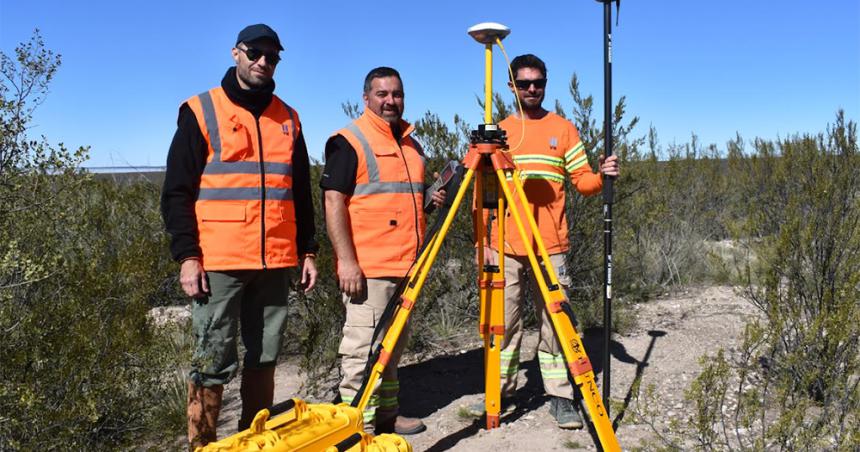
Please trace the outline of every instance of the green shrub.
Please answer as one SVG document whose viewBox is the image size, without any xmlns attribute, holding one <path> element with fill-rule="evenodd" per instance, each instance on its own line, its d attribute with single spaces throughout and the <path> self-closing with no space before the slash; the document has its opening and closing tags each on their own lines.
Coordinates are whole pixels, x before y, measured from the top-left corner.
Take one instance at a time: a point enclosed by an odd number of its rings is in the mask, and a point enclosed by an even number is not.
<svg viewBox="0 0 860 452">
<path fill-rule="evenodd" d="M 776 143 L 756 140 L 756 153 L 750 156 L 734 155 L 732 163 L 737 189 L 745 193 L 749 200 L 738 208 L 745 213 L 737 228 L 738 240 L 758 258 L 741 269 L 740 276 L 746 280 L 745 295 L 763 314 L 748 325 L 737 352 L 727 356 L 721 351 L 714 360 L 703 361 L 703 370 L 686 395 L 696 408 L 677 434 L 682 438 L 695 438 L 697 450 L 856 450 L 860 445 L 860 297 L 860 172 L 855 122 L 846 122 L 840 111 L 835 124 L 825 134 L 789 137 Z M 779 207 L 761 205 L 769 201 Z"/>
<path fill-rule="evenodd" d="M 0 330 L 3 334 L 0 355 L 0 450 L 66 449 L 89 450 L 126 446 L 144 439 L 156 445 L 164 431 L 177 431 L 179 421 L 161 402 L 170 397 L 168 386 L 180 359 L 163 335 L 148 323 L 146 313 L 151 305 L 176 301 L 169 280 L 175 271 L 163 257 L 165 242 L 157 212 L 158 188 L 145 182 L 119 186 L 108 180 L 97 180 L 77 168 L 86 157 L 86 149 L 51 148 L 45 141 L 31 141 L 26 134 L 34 106 L 43 99 L 50 81 L 60 63 L 59 57 L 46 49 L 37 30 L 30 42 L 17 47 L 15 59 L 1 54 L 4 82 L 0 91 L 0 116 L 3 130 L 0 166 Z"/>
</svg>

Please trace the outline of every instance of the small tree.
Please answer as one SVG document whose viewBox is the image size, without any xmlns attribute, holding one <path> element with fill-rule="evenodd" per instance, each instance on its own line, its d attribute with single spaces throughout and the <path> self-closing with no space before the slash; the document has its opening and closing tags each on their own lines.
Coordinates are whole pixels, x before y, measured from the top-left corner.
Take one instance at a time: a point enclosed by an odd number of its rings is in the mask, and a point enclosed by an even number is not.
<svg viewBox="0 0 860 452">
<path fill-rule="evenodd" d="M 29 42 L 17 47 L 14 59 L 0 52 L 0 134 L 0 324 L 0 450 L 72 449 L 93 450 L 129 446 L 145 438 L 158 444 L 178 432 L 180 419 L 168 410 L 174 394 L 171 383 L 182 354 L 146 320 L 148 307 L 176 299 L 172 281 L 174 270 L 162 255 L 166 245 L 158 217 L 158 188 L 149 182 L 121 186 L 105 179 L 95 179 L 79 168 L 87 149 L 70 150 L 48 146 L 46 139 L 32 140 L 28 132 L 34 109 L 46 98 L 49 84 L 60 64 L 60 57 L 47 49 L 37 30 Z"/>
</svg>

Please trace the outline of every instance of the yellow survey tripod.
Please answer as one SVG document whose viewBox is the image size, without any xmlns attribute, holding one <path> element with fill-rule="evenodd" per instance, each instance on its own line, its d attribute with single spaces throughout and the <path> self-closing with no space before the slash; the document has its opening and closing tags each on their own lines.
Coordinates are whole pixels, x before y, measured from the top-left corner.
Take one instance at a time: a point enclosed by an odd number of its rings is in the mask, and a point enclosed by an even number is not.
<svg viewBox="0 0 860 452">
<path fill-rule="evenodd" d="M 363 412 L 401 335 L 432 265 L 470 183 L 474 179 L 475 218 L 474 225 L 477 242 L 478 263 L 484 263 L 483 250 L 488 238 L 484 221 L 486 208 L 485 193 L 495 195 L 495 200 L 488 203 L 498 209 L 497 245 L 504 243 L 504 214 L 508 208 L 524 243 L 528 243 L 526 228 L 530 228 L 543 263 L 551 262 L 533 216 L 526 208 L 521 213 L 517 205 L 528 206 L 520 176 L 508 152 L 505 132 L 492 122 L 492 44 L 501 45 L 501 40 L 511 32 L 508 28 L 495 23 L 483 23 L 470 28 L 469 34 L 485 46 L 485 123 L 472 133 L 470 147 L 462 163 L 466 171 L 440 230 L 429 238 L 407 278 L 400 297 L 393 306 L 393 317 L 387 332 L 368 362 L 369 370 L 353 404 Z M 600 398 L 593 370 L 580 338 L 573 325 L 573 313 L 552 266 L 548 265 L 542 268 L 534 251 L 527 246 L 529 261 L 562 349 L 568 369 L 581 392 L 602 447 L 604 451 L 620 451 L 608 414 Z M 499 427 L 500 407 L 500 355 L 504 334 L 504 257 L 500 253 L 498 266 L 479 265 L 478 278 L 480 293 L 480 330 L 485 346 L 484 361 L 487 429 Z"/>
</svg>

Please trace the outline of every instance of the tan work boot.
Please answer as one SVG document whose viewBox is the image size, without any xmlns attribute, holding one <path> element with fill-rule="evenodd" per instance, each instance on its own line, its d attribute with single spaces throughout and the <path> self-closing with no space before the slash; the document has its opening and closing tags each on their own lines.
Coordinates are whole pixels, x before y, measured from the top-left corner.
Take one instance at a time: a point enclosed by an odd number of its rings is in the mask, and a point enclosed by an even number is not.
<svg viewBox="0 0 860 452">
<path fill-rule="evenodd" d="M 223 392 L 223 385 L 217 385 L 210 387 L 197 386 L 192 382 L 188 382 L 187 411 L 189 449 L 192 451 L 217 440 L 217 422 L 221 407 Z"/>
<path fill-rule="evenodd" d="M 377 421 L 376 430 L 376 434 L 393 433 L 401 435 L 410 435 L 422 432 L 426 430 L 426 426 L 419 418 L 411 418 L 397 415 L 384 421 Z"/>
<path fill-rule="evenodd" d="M 273 402 L 274 388 L 274 377 L 275 367 L 268 367 L 264 368 L 244 368 L 242 372 L 241 386 L 240 390 L 242 405 L 241 415 L 238 424 L 238 431 L 246 430 L 250 425 L 257 413 L 262 409 L 271 407 Z"/>
</svg>

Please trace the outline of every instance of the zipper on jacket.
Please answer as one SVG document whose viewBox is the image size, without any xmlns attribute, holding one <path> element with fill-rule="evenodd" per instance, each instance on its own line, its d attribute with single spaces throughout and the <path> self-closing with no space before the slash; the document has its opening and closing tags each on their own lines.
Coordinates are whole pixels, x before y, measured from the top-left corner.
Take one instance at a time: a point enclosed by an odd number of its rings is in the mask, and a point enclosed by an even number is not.
<svg viewBox="0 0 860 452">
<path fill-rule="evenodd" d="M 261 261 L 263 270 L 267 268 L 265 256 L 266 232 L 265 218 L 266 204 L 266 190 L 264 160 L 262 141 L 259 118 L 255 116 L 255 120 L 257 132 L 260 168 L 261 206 Z"/>
<path fill-rule="evenodd" d="M 410 192 L 412 196 L 412 200 L 414 223 L 416 238 L 415 258 L 412 260 L 417 260 L 419 251 L 421 247 L 418 219 L 417 204 L 411 175 L 409 172 L 408 163 L 403 152 L 401 141 L 404 137 L 395 140 L 398 146 L 398 149 L 402 158 L 410 186 Z M 422 181 L 423 179 L 423 173 L 422 175 Z"/>
</svg>

